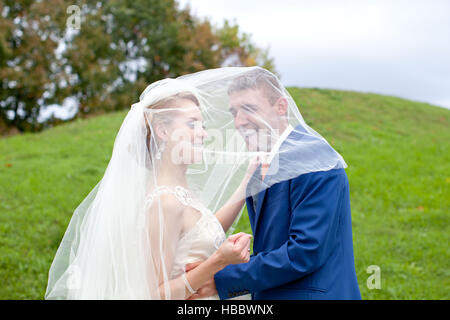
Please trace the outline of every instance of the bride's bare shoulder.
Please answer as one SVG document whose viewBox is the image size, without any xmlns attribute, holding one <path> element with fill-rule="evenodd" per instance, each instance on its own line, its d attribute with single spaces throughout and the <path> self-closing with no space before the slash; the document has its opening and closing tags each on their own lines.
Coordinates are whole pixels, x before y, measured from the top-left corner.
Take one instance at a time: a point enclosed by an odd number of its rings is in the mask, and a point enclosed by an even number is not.
<svg viewBox="0 0 450 320">
<path fill-rule="evenodd" d="M 168 193 L 164 193 L 157 195 L 153 196 L 148 203 L 148 210 L 151 211 L 161 210 L 164 215 L 170 214 L 172 216 L 179 216 L 183 213 L 184 207 L 177 198 L 174 194 Z"/>
</svg>

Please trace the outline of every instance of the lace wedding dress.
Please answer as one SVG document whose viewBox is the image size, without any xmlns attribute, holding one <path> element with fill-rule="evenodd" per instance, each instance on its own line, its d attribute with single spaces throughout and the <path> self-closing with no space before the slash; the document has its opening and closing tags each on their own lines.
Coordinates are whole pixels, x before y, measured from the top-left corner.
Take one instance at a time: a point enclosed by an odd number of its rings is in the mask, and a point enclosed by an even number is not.
<svg viewBox="0 0 450 320">
<path fill-rule="evenodd" d="M 193 197 L 189 191 L 180 186 L 173 187 L 163 186 L 158 186 L 147 198 L 146 205 L 150 206 L 157 197 L 163 194 L 172 194 L 182 205 L 191 207 L 202 215 L 191 229 L 182 235 L 175 253 L 174 264 L 170 273 L 170 279 L 178 278 L 184 272 L 186 264 L 194 262 L 206 260 L 210 256 L 217 250 L 226 238 L 225 233 L 220 223 L 212 212 L 197 199 Z M 204 298 L 204 300 L 215 300 L 219 299 L 218 294 L 210 297 Z M 243 298 L 248 300 L 248 296 Z"/>
</svg>

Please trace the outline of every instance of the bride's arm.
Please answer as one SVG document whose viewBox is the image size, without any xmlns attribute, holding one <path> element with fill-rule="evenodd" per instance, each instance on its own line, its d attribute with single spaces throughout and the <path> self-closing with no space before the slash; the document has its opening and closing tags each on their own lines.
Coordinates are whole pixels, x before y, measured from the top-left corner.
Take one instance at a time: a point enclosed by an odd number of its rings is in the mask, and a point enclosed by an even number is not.
<svg viewBox="0 0 450 320">
<path fill-rule="evenodd" d="M 214 254 L 202 263 L 196 268 L 184 274 L 189 284 L 194 291 L 198 290 L 206 281 L 214 276 L 214 274 L 221 270 L 225 267 L 223 260 L 220 256 Z M 170 295 L 171 299 L 177 299 L 175 300 L 186 299 L 192 295 L 185 284 L 181 275 L 180 277 L 173 279 L 168 282 L 168 286 L 171 294 Z M 161 299 L 166 299 L 166 295 L 165 293 L 166 287 L 163 282 L 158 288 Z"/>
<path fill-rule="evenodd" d="M 241 210 L 245 203 L 245 192 L 248 181 L 244 178 L 239 186 L 230 198 L 223 207 L 218 210 L 215 215 L 225 232 L 230 228 L 237 216 Z"/>
<path fill-rule="evenodd" d="M 225 232 L 229 229 L 235 220 L 245 203 L 246 195 L 246 187 L 254 172 L 259 163 L 256 159 L 250 163 L 250 164 L 243 179 L 238 187 L 230 198 L 223 207 L 218 210 L 215 215 L 219 221 L 223 228 Z"/>
</svg>

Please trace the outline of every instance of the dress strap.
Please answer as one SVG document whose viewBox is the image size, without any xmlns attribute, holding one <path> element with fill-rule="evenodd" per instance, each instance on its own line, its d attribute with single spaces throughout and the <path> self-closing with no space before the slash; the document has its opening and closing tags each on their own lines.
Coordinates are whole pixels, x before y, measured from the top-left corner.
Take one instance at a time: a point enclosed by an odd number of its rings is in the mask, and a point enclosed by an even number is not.
<svg viewBox="0 0 450 320">
<path fill-rule="evenodd" d="M 159 186 L 153 190 L 152 193 L 147 196 L 147 200 L 146 201 L 150 206 L 153 202 L 154 198 L 163 194 L 173 194 L 182 204 L 187 205 L 190 200 L 191 196 L 188 190 L 180 186 L 171 187 L 167 186 Z"/>
<path fill-rule="evenodd" d="M 146 204 L 147 206 L 151 206 L 155 198 L 163 194 L 171 194 L 175 196 L 183 205 L 191 207 L 203 213 L 207 210 L 199 201 L 193 198 L 191 192 L 181 186 L 170 187 L 168 186 L 159 186 L 154 189 L 152 193 L 148 197 L 147 195 Z"/>
</svg>

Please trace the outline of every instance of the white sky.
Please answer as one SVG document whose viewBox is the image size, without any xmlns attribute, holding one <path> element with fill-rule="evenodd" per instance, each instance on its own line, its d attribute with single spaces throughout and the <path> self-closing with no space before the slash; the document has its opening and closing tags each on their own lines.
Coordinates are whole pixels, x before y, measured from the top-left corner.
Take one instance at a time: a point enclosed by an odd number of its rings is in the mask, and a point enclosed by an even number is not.
<svg viewBox="0 0 450 320">
<path fill-rule="evenodd" d="M 265 47 L 270 46 L 270 55 L 275 58 L 275 65 L 285 86 L 299 86 L 344 89 L 393 95 L 419 101 L 423 101 L 450 108 L 450 0 L 316 0 L 177 0 L 183 8 L 188 2 L 194 14 L 200 17 L 208 17 L 220 26 L 224 19 L 236 21 L 242 31 L 251 34 L 253 40 L 258 46 Z"/>
</svg>

